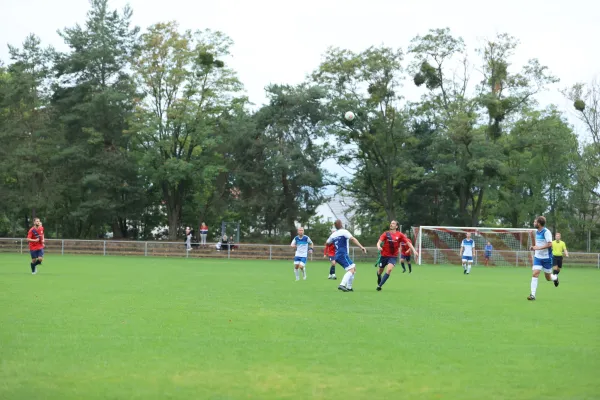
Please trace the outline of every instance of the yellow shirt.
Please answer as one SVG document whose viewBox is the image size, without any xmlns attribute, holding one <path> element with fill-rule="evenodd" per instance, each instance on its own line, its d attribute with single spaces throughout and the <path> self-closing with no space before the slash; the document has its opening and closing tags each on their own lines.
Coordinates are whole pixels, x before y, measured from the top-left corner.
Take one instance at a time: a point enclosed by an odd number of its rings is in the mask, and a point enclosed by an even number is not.
<svg viewBox="0 0 600 400">
<path fill-rule="evenodd" d="M 552 243 L 552 252 L 553 256 L 555 256 L 562 257 L 565 250 L 566 251 L 567 250 L 566 245 L 564 241 L 560 241 L 554 240 Z"/>
</svg>

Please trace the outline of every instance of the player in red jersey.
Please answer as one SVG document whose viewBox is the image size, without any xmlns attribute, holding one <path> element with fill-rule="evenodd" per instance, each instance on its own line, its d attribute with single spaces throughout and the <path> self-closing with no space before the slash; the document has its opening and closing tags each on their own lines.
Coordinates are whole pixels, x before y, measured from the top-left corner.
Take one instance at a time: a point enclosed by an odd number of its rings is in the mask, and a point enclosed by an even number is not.
<svg viewBox="0 0 600 400">
<path fill-rule="evenodd" d="M 389 230 L 381 235 L 377 243 L 377 247 L 381 254 L 381 260 L 377 275 L 378 286 L 377 287 L 377 291 L 381 291 L 382 287 L 388 279 L 398 259 L 400 247 L 403 243 L 407 245 L 415 256 L 418 257 L 418 253 L 405 235 L 398 231 L 398 224 L 395 220 L 391 221 Z M 387 265 L 387 271 L 382 277 L 381 275 Z"/>
<path fill-rule="evenodd" d="M 401 257 L 400 257 L 402 269 L 404 274 L 406 272 L 405 261 L 408 265 L 409 273 L 412 273 L 411 256 L 411 250 L 409 246 L 408 247 L 408 243 L 412 244 L 411 240 L 409 239 L 408 238 L 406 243 L 402 244 L 401 251 Z"/>
<path fill-rule="evenodd" d="M 336 250 L 335 245 L 332 241 L 332 243 L 326 245 L 324 251 L 324 258 L 328 257 L 331 263 L 329 275 L 328 279 L 331 279 L 336 280 L 337 278 L 335 272 L 336 261 L 335 260 L 335 256 Z M 332 233 L 335 232 L 335 229 L 332 229 Z"/>
<path fill-rule="evenodd" d="M 37 266 L 42 264 L 45 244 L 44 243 L 44 229 L 41 222 L 40 218 L 34 218 L 34 226 L 28 231 L 27 240 L 29 244 L 30 253 L 31 257 L 31 268 L 32 274 L 37 274 Z"/>
</svg>

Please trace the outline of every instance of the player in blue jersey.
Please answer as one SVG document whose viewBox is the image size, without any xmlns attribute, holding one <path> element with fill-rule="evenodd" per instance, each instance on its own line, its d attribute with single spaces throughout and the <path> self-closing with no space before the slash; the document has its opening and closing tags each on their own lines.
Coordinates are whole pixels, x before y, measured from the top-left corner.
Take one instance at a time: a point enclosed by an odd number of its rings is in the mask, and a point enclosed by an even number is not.
<svg viewBox="0 0 600 400">
<path fill-rule="evenodd" d="M 338 288 L 340 290 L 344 292 L 351 292 L 353 291 L 352 287 L 356 269 L 354 262 L 349 257 L 348 250 L 349 252 L 349 241 L 352 240 L 365 254 L 367 251 L 352 234 L 345 229 L 344 230 L 341 220 L 336 220 L 334 225 L 337 230 L 329 236 L 326 242 L 326 245 L 333 243 L 335 246 L 336 251 L 335 256 L 335 261 L 343 267 L 346 272 Z"/>
<path fill-rule="evenodd" d="M 471 233 L 467 233 L 466 238 L 462 241 L 461 245 L 460 252 L 462 259 L 462 265 L 464 270 L 463 273 L 469 275 L 472 267 L 473 259 L 473 253 L 475 245 L 474 241 L 471 237 Z"/>
<path fill-rule="evenodd" d="M 531 283 L 531 292 L 527 299 L 530 300 L 535 300 L 538 283 L 538 278 L 540 274 L 541 270 L 543 270 L 547 281 L 552 281 L 556 282 L 555 286 L 558 286 L 558 276 L 552 273 L 552 233 L 545 227 L 546 221 L 545 217 L 539 215 L 534 222 L 534 226 L 537 230 L 535 233 L 535 245 L 531 246 L 530 250 L 534 251 L 533 271 Z"/>
<path fill-rule="evenodd" d="M 309 237 L 304 235 L 304 228 L 300 227 L 297 231 L 298 235 L 295 237 L 291 243 L 291 247 L 296 249 L 294 260 L 294 270 L 296 281 L 300 281 L 299 270 L 302 270 L 303 274 L 303 278 L 305 281 L 307 277 L 306 272 L 306 265 L 308 254 L 313 252 L 313 243 Z"/>
</svg>

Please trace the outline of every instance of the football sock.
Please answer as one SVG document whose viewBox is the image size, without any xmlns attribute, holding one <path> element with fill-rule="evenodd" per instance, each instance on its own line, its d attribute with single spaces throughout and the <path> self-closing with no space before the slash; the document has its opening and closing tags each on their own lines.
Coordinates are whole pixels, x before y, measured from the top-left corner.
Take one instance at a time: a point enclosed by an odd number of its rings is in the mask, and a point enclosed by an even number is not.
<svg viewBox="0 0 600 400">
<path fill-rule="evenodd" d="M 412 272 L 412 267 L 411 263 L 408 263 L 408 266 L 409 272 Z"/>
<path fill-rule="evenodd" d="M 406 271 L 405 263 L 403 262 L 401 262 L 401 264 L 403 271 Z"/>
<path fill-rule="evenodd" d="M 381 284 L 382 276 L 382 275 L 378 273 L 377 276 L 377 282 L 379 286 Z"/>
<path fill-rule="evenodd" d="M 387 273 L 385 273 L 382 278 L 381 283 L 380 282 L 379 286 L 383 286 L 389 277 L 390 275 Z"/>
<path fill-rule="evenodd" d="M 329 274 L 331 275 L 335 275 L 335 266 L 331 266 L 330 269 L 330 270 Z"/>
<path fill-rule="evenodd" d="M 467 273 L 470 273 L 472 266 L 472 264 L 468 264 L 467 271 Z"/>
<path fill-rule="evenodd" d="M 348 280 L 348 282 L 346 286 L 349 289 L 353 288 L 352 287 L 353 282 L 355 275 L 356 274 L 351 274 L 351 275 Z"/>
<path fill-rule="evenodd" d="M 36 264 L 33 262 L 31 262 L 31 271 L 34 272 L 35 272 L 35 268 Z"/>
<path fill-rule="evenodd" d="M 38 258 L 38 260 L 36 260 L 36 266 L 39 265 L 43 264 L 42 263 L 42 260 L 41 262 Z"/>
<path fill-rule="evenodd" d="M 294 272 L 297 280 L 298 278 L 299 280 L 299 269 L 296 269 L 295 267 Z"/>
<path fill-rule="evenodd" d="M 462 265 L 464 270 L 468 269 L 466 268 L 466 264 L 463 263 Z"/>
<path fill-rule="evenodd" d="M 341 282 L 341 286 L 347 287 L 348 282 L 350 278 L 352 275 L 352 273 L 348 271 L 344 275 Z"/>
<path fill-rule="evenodd" d="M 303 277 L 306 278 L 306 267 L 304 267 L 303 269 L 302 267 Z"/>
<path fill-rule="evenodd" d="M 555 270 L 553 271 L 555 275 L 558 275 L 560 273 L 560 269 Z"/>
<path fill-rule="evenodd" d="M 532 277 L 531 284 L 531 295 L 533 295 L 535 297 L 538 284 L 538 278 L 536 277 Z"/>
</svg>

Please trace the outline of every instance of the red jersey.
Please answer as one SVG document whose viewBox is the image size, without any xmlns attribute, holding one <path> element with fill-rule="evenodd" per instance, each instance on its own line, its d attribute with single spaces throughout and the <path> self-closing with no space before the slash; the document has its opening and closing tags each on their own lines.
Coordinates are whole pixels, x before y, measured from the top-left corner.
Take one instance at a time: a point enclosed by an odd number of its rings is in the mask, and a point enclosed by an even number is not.
<svg viewBox="0 0 600 400">
<path fill-rule="evenodd" d="M 29 244 L 29 249 L 32 250 L 40 250 L 44 248 L 44 241 L 43 243 L 44 235 L 44 228 L 42 227 L 36 228 L 34 225 L 28 232 L 27 238 L 30 239 L 40 239 L 40 241 L 38 242 L 28 242 Z"/>
<path fill-rule="evenodd" d="M 336 252 L 335 244 L 333 243 L 327 244 L 324 250 L 324 255 L 331 257 L 334 257 Z"/>
<path fill-rule="evenodd" d="M 409 256 L 411 254 L 411 250 L 409 246 L 408 245 L 409 243 L 412 244 L 411 240 L 407 238 L 407 239 L 406 243 L 402 243 L 401 252 L 401 254 L 405 256 Z"/>
<path fill-rule="evenodd" d="M 380 236 L 379 240 L 382 241 L 381 248 L 382 246 L 381 256 L 386 257 L 397 257 L 399 253 L 400 246 L 408 241 L 408 239 L 403 233 L 399 232 L 385 232 Z"/>
</svg>

